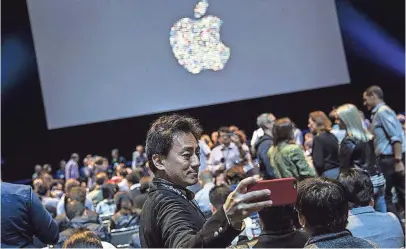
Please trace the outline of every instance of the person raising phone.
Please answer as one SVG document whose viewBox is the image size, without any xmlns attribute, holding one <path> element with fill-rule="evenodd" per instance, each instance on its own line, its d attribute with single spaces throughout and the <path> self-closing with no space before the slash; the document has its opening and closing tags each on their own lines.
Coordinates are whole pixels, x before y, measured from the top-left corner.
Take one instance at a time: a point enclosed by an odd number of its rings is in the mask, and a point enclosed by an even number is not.
<svg viewBox="0 0 406 249">
<path fill-rule="evenodd" d="M 163 116 L 154 122 L 147 134 L 146 147 L 147 156 L 150 163 L 150 167 L 155 176 L 151 183 L 147 199 L 143 207 L 140 223 L 140 239 L 142 248 L 188 248 L 197 247 L 226 248 L 231 242 L 244 228 L 243 219 L 265 207 L 269 207 L 273 202 L 269 200 L 270 190 L 264 190 L 247 193 L 247 187 L 257 181 L 253 178 L 245 178 L 228 197 L 226 203 L 207 221 L 197 205 L 193 200 L 194 194 L 185 188 L 198 182 L 199 156 L 198 138 L 200 138 L 201 128 L 197 120 L 187 117 L 174 114 L 169 116 Z M 260 199 L 267 199 L 264 201 L 255 201 Z"/>
</svg>

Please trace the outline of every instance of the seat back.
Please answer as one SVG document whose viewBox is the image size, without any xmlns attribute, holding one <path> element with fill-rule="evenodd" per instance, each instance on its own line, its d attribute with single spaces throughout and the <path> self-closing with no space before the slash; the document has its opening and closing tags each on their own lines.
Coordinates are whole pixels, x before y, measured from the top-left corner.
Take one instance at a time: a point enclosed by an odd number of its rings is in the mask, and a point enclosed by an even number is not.
<svg viewBox="0 0 406 249">
<path fill-rule="evenodd" d="M 132 226 L 132 227 L 117 229 L 112 230 L 111 233 L 111 239 L 110 243 L 117 247 L 118 248 L 129 247 L 130 244 L 132 239 L 132 236 L 139 233 L 139 226 Z"/>
</svg>

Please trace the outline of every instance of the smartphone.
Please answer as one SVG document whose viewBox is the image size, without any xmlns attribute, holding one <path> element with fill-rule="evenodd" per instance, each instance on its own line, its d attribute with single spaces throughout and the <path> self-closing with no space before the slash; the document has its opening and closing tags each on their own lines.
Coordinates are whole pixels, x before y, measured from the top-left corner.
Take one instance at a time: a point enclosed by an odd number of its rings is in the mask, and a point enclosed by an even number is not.
<svg viewBox="0 0 406 249">
<path fill-rule="evenodd" d="M 293 204 L 296 202 L 297 196 L 297 180 L 294 178 L 280 178 L 282 179 L 265 180 L 259 181 L 254 184 L 249 186 L 247 190 L 248 192 L 260 190 L 267 189 L 271 190 L 271 194 L 268 199 L 273 201 L 273 206 L 277 206 Z"/>
</svg>

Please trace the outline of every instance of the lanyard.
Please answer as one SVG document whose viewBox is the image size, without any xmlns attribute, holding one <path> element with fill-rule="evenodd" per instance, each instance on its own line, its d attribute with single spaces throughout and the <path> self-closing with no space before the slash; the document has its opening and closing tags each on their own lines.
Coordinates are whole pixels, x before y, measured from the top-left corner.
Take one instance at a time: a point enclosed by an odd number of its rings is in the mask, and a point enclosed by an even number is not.
<svg viewBox="0 0 406 249">
<path fill-rule="evenodd" d="M 200 209 L 198 205 L 195 200 L 189 200 L 179 189 L 175 188 L 172 186 L 161 182 L 159 183 L 155 182 L 156 186 L 159 188 L 163 188 L 174 193 L 175 193 L 183 198 L 190 203 L 193 207 L 200 215 L 204 220 L 206 220 L 205 216 L 201 210 Z"/>
</svg>

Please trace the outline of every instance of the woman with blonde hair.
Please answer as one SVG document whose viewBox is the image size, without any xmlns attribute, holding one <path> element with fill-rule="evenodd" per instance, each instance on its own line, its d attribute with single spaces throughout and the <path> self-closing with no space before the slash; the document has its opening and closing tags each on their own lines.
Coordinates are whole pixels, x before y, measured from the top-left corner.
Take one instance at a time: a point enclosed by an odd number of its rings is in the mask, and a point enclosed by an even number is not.
<svg viewBox="0 0 406 249">
<path fill-rule="evenodd" d="M 376 159 L 373 147 L 372 135 L 366 131 L 363 125 L 363 121 L 358 109 L 353 104 L 346 104 L 341 106 L 337 109 L 337 113 L 339 121 L 340 128 L 346 130 L 346 135 L 340 145 L 339 151 L 340 171 L 344 172 L 351 168 L 356 168 L 368 173 L 374 186 L 374 202 L 375 210 L 382 212 L 386 212 L 386 205 L 384 197 L 385 189 L 385 179 L 379 166 L 376 162 Z"/>
<path fill-rule="evenodd" d="M 313 163 L 315 168 L 320 176 L 322 176 L 333 179 L 337 179 L 339 174 L 339 170 L 338 149 L 339 143 L 335 135 L 331 133 L 332 128 L 332 124 L 329 118 L 324 112 L 320 111 L 316 111 L 309 114 L 308 126 L 310 130 L 314 136 L 313 140 L 312 155 Z"/>
</svg>

